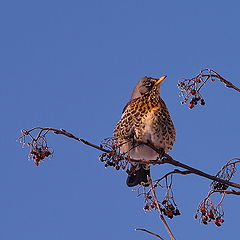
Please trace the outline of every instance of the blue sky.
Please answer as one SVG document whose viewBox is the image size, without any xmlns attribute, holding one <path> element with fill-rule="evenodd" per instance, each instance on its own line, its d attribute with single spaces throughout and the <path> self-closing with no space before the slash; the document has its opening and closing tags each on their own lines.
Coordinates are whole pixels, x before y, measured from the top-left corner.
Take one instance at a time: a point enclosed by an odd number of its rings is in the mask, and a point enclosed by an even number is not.
<svg viewBox="0 0 240 240">
<path fill-rule="evenodd" d="M 219 83 L 209 83 L 203 91 L 207 106 L 190 110 L 185 106 L 180 105 L 176 80 L 183 77 L 192 77 L 204 68 L 212 68 L 240 87 L 239 72 L 240 41 L 239 22 L 239 11 L 240 3 L 236 1 L 199 1 L 125 0 L 35 1 L 22 1 L 10 0 L 0 2 L 0 63 L 1 151 L 0 187 L 1 191 L 0 238 L 5 240 L 80 239 L 153 239 L 144 233 L 132 231 L 136 227 L 143 227 L 155 232 L 168 239 L 165 231 L 156 213 L 143 213 L 143 199 L 139 198 L 125 184 L 126 173 L 104 167 L 98 160 L 99 152 L 62 136 L 49 136 L 49 145 L 54 148 L 54 157 L 37 167 L 27 159 L 28 148 L 22 149 L 17 140 L 22 128 L 28 129 L 37 126 L 64 128 L 79 136 L 95 143 L 99 143 L 101 139 L 112 136 L 112 131 L 137 81 L 145 75 L 156 77 L 168 75 L 161 88 L 161 94 L 168 106 L 177 130 L 177 141 L 171 154 L 175 159 L 212 174 L 216 173 L 224 163 L 234 157 L 239 157 L 239 93 L 225 87 Z M 177 239 L 219 239 L 233 238 L 237 233 L 239 218 L 239 199 L 235 196 L 228 196 L 224 202 L 225 216 L 225 223 L 219 228 L 213 225 L 203 226 L 193 219 L 197 205 L 209 190 L 209 181 L 200 177 L 191 175 L 174 177 L 174 187 L 175 199 L 183 215 L 168 221 Z M 159 166 L 153 168 L 153 176 L 158 177 L 173 168 L 169 166 Z M 234 180 L 238 181 L 238 174 Z"/>
</svg>

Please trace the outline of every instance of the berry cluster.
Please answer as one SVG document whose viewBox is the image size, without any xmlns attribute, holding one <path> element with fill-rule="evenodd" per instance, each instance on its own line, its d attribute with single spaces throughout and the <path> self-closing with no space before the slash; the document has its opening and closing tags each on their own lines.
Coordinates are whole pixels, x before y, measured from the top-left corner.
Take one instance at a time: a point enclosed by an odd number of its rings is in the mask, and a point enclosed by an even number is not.
<svg viewBox="0 0 240 240">
<path fill-rule="evenodd" d="M 164 200 L 160 203 L 159 201 L 158 203 L 163 214 L 169 218 L 171 219 L 175 216 L 181 215 L 179 209 L 175 206 L 177 205 L 173 203 L 169 200 Z M 145 202 L 144 211 L 150 211 L 151 209 L 155 210 L 157 207 L 155 202 L 150 194 L 151 193 L 147 193 L 146 195 L 145 193 Z"/>
<path fill-rule="evenodd" d="M 205 199 L 201 201 L 198 207 L 197 212 L 195 215 L 195 219 L 198 219 L 199 217 L 199 222 L 205 224 L 206 226 L 209 222 L 213 222 L 216 226 L 221 226 L 221 224 L 225 221 L 221 218 L 223 218 L 224 214 L 222 206 L 222 202 L 223 198 L 221 196 L 221 199 L 218 204 L 215 205 L 212 200 L 211 201 L 210 195 L 214 193 L 214 191 L 210 191 Z"/>
<path fill-rule="evenodd" d="M 19 139 L 19 141 L 24 147 L 26 144 L 30 147 L 29 158 L 29 159 L 33 160 L 35 165 L 38 166 L 40 162 L 44 160 L 47 156 L 48 157 L 52 156 L 53 152 L 54 151 L 50 150 L 47 144 L 46 135 L 48 131 L 44 131 L 42 128 L 35 138 L 29 133 L 39 128 L 34 128 L 28 131 L 23 129 L 22 131 L 21 129 L 22 135 Z M 27 137 L 31 139 L 31 141 L 30 142 L 26 142 L 26 139 Z"/>
<path fill-rule="evenodd" d="M 200 222 L 206 225 L 210 222 L 215 222 L 213 223 L 217 226 L 221 226 L 221 222 L 222 223 L 224 222 L 223 218 L 222 220 L 223 214 L 219 214 L 219 211 L 213 207 L 209 209 L 207 209 L 203 208 L 198 210 L 198 213 L 200 213 Z M 198 214 L 196 214 L 195 217 L 196 220 L 198 218 Z"/>
<path fill-rule="evenodd" d="M 154 202 L 152 195 L 151 197 L 150 192 L 144 194 L 145 196 L 145 205 L 143 209 L 145 210 L 143 211 L 150 211 L 150 209 L 155 209 L 156 207 L 155 200 Z"/>
<path fill-rule="evenodd" d="M 191 109 L 195 107 L 199 102 L 201 106 L 202 105 L 205 105 L 205 102 L 203 98 L 200 93 L 201 88 L 205 85 L 208 80 L 215 81 L 217 77 L 219 77 L 213 70 L 207 69 L 203 69 L 198 75 L 193 78 L 189 79 L 183 79 L 179 80 L 178 84 L 179 92 L 180 90 L 179 96 L 183 98 L 182 104 L 186 103 L 190 100 L 188 107 Z"/>
<path fill-rule="evenodd" d="M 125 169 L 126 165 L 121 161 L 119 160 L 119 156 L 117 155 L 115 151 L 111 151 L 108 153 L 104 153 L 99 156 L 100 161 L 105 163 L 105 167 L 106 167 L 110 166 L 116 168 L 114 169 L 118 170 L 121 168 L 121 169 Z"/>
<path fill-rule="evenodd" d="M 190 101 L 188 107 L 191 109 L 199 103 L 202 105 L 205 105 L 205 102 L 201 95 L 199 91 L 200 89 L 199 85 L 197 84 L 202 82 L 202 79 L 200 78 L 193 78 L 195 79 L 186 80 L 186 79 L 179 82 L 178 85 L 178 86 L 180 90 L 180 94 L 184 99 L 184 101 L 180 102 L 183 104 L 187 102 L 190 98 Z"/>
<path fill-rule="evenodd" d="M 204 98 L 203 100 L 199 94 L 197 97 L 193 97 L 190 102 L 188 106 L 191 110 L 195 105 L 197 105 L 199 101 L 201 105 L 205 105 L 205 103 Z"/>
<path fill-rule="evenodd" d="M 181 215 L 180 214 L 180 212 L 178 208 L 177 208 L 175 204 L 172 204 L 170 200 L 166 201 L 168 200 L 164 200 L 162 203 L 162 207 L 163 206 L 161 209 L 165 216 L 166 216 L 171 219 L 175 216 Z"/>
<path fill-rule="evenodd" d="M 32 159 L 33 160 L 35 165 L 38 166 L 40 162 L 41 161 L 45 158 L 50 156 L 51 154 L 52 156 L 52 152 L 50 152 L 47 146 L 40 146 L 38 147 L 32 147 L 30 151 L 30 159 Z"/>
<path fill-rule="evenodd" d="M 126 168 L 128 164 L 127 157 L 122 154 L 119 152 L 119 148 L 117 142 L 113 139 L 115 138 L 108 138 L 103 140 L 102 144 L 100 144 L 100 148 L 107 150 L 106 149 L 110 152 L 105 152 L 100 155 L 99 157 L 100 161 L 105 163 L 105 167 L 106 167 L 110 166 L 115 168 L 117 170 L 124 169 Z"/>
</svg>

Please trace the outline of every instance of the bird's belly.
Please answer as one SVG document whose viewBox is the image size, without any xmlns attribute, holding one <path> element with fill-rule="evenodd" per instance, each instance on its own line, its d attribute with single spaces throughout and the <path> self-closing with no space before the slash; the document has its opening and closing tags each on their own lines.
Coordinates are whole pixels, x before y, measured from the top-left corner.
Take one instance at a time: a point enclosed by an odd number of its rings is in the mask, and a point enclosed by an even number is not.
<svg viewBox="0 0 240 240">
<path fill-rule="evenodd" d="M 156 160 L 159 155 L 156 151 L 146 145 L 142 144 L 138 146 L 136 146 L 130 150 L 129 155 L 132 158 L 138 160 Z"/>
</svg>

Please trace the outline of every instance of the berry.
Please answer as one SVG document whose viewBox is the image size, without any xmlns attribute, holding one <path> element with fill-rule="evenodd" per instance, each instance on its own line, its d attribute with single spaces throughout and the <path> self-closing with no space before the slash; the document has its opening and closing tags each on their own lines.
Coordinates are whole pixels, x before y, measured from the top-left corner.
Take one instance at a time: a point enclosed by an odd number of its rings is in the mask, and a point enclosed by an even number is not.
<svg viewBox="0 0 240 240">
<path fill-rule="evenodd" d="M 197 94 L 196 93 L 196 90 L 192 90 L 189 92 L 193 95 Z"/>
<path fill-rule="evenodd" d="M 195 106 L 193 105 L 195 104 L 191 103 L 187 106 L 191 109 Z"/>
<path fill-rule="evenodd" d="M 213 220 L 215 219 L 213 212 L 210 210 L 208 213 L 208 217 Z"/>
<path fill-rule="evenodd" d="M 167 213 L 167 217 L 171 219 L 173 218 L 173 213 L 174 212 L 170 211 L 168 212 Z"/>
<path fill-rule="evenodd" d="M 149 205 L 153 208 L 155 207 L 155 203 L 153 202 Z"/>
<path fill-rule="evenodd" d="M 146 211 L 149 211 L 150 209 L 148 204 L 147 203 L 144 207 L 145 212 Z"/>
<path fill-rule="evenodd" d="M 201 105 L 205 105 L 205 103 L 204 99 L 201 99 Z"/>
<path fill-rule="evenodd" d="M 208 217 L 207 216 L 203 216 L 202 219 L 203 222 L 207 222 L 208 221 Z"/>
<path fill-rule="evenodd" d="M 219 226 L 217 227 L 221 226 L 221 225 L 218 219 L 216 219 L 214 223 L 217 225 L 215 226 Z"/>
<path fill-rule="evenodd" d="M 176 216 L 180 215 L 180 211 L 177 209 L 176 209 L 173 214 Z"/>
</svg>

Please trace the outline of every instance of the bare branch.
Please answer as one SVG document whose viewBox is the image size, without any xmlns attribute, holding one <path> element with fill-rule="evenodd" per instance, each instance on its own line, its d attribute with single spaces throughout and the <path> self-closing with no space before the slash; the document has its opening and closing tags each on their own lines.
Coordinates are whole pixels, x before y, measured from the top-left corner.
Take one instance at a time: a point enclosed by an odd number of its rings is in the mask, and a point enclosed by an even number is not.
<svg viewBox="0 0 240 240">
<path fill-rule="evenodd" d="M 166 154 L 164 155 L 168 158 L 164 161 L 167 163 L 171 164 L 175 166 L 181 167 L 190 171 L 195 174 L 212 180 L 218 182 L 240 189 L 240 184 L 239 184 L 232 182 L 221 179 L 206 173 L 197 169 L 191 167 L 187 165 L 177 161 L 173 159 L 170 155 Z"/>
<path fill-rule="evenodd" d="M 174 171 L 172 171 L 166 174 L 162 177 L 159 179 L 155 180 L 156 183 L 157 181 L 157 183 L 164 179 L 165 178 L 166 178 L 170 175 L 176 174 L 187 175 L 193 173 L 191 171 L 185 170 L 187 171 L 182 171 L 178 169 L 174 169 Z"/>
<path fill-rule="evenodd" d="M 159 160 L 138 160 L 127 157 L 123 158 L 119 153 L 115 152 L 114 153 L 118 158 L 119 156 L 119 161 L 123 161 L 134 162 L 149 164 L 155 165 L 156 164 L 165 164 L 167 163 L 187 170 L 194 174 L 198 175 L 217 182 L 240 189 L 240 184 L 239 184 L 222 179 L 204 172 L 192 167 L 175 160 L 169 155 L 167 154 L 162 155 L 162 151 L 149 144 L 146 144 L 159 153 L 159 155 L 163 157 Z M 21 131 L 23 135 L 24 136 L 20 137 L 20 142 L 24 142 L 26 140 L 22 140 L 28 135 L 35 141 L 37 139 L 30 135 L 31 132 L 35 130 L 40 130 L 41 134 L 42 132 L 45 138 L 46 133 L 53 131 L 56 134 L 61 134 L 70 138 L 72 138 L 84 144 L 99 150 L 106 153 L 112 154 L 114 152 L 111 150 L 107 149 L 100 145 L 99 146 L 83 139 L 77 137 L 71 133 L 63 129 L 49 128 L 36 127 L 27 131 L 28 130 L 23 130 Z M 39 132 L 38 137 L 42 136 Z"/>
<path fill-rule="evenodd" d="M 240 88 L 237 87 L 229 81 L 224 78 L 219 74 L 215 71 L 210 69 L 209 71 L 211 71 L 215 73 L 216 75 L 214 77 L 218 78 L 220 81 L 224 83 L 226 87 L 231 88 L 239 92 L 240 92 Z"/>
<path fill-rule="evenodd" d="M 240 191 L 228 190 L 213 190 L 213 192 L 216 192 L 226 194 L 239 195 L 240 195 Z"/>
<path fill-rule="evenodd" d="M 163 240 L 164 240 L 161 236 L 146 229 L 140 228 L 134 229 L 137 231 L 143 231 L 155 236 L 160 239 Z"/>
<path fill-rule="evenodd" d="M 205 101 L 200 92 L 200 91 L 205 84 L 210 81 L 215 82 L 213 81 L 219 80 L 219 81 L 224 83 L 226 87 L 231 88 L 239 92 L 240 92 L 240 89 L 233 84 L 229 81 L 224 78 L 219 74 L 215 71 L 211 69 L 203 69 L 201 72 L 194 77 L 190 79 L 186 78 L 179 80 L 178 84 L 179 90 L 180 91 L 179 95 L 184 100 L 180 103 L 184 104 L 190 100 L 188 107 L 191 109 L 194 108 L 199 102 L 201 105 L 205 105 Z"/>
<path fill-rule="evenodd" d="M 176 240 L 171 231 L 171 230 L 168 225 L 163 215 L 161 208 L 160 208 L 158 200 L 156 195 L 155 188 L 153 186 L 151 178 L 148 176 L 147 175 L 148 179 L 148 180 L 152 194 L 153 197 L 155 202 L 156 207 L 159 213 L 159 216 L 164 225 L 168 232 L 170 237 L 171 237 L 172 240 Z"/>
</svg>

